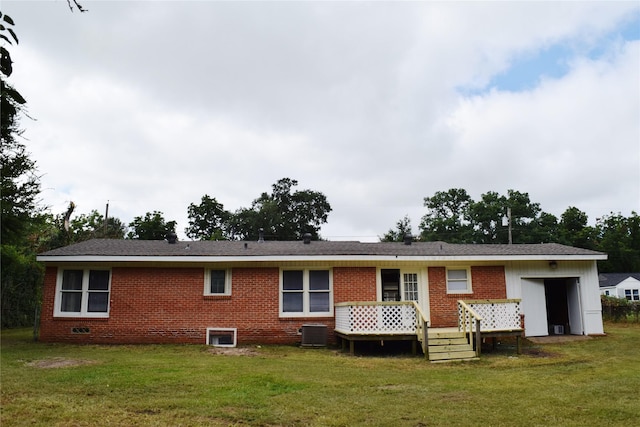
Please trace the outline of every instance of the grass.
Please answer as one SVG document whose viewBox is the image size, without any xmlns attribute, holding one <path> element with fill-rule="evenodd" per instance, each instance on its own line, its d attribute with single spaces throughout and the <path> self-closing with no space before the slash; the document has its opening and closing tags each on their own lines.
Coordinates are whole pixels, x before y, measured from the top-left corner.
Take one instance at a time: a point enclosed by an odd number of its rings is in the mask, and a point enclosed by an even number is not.
<svg viewBox="0 0 640 427">
<path fill-rule="evenodd" d="M 126 425 L 133 426 L 248 426 L 354 426 L 457 426 L 489 425 L 496 426 L 538 426 L 636 425 L 640 408 L 638 393 L 640 386 L 640 324 L 606 324 L 607 336 L 570 343 L 525 347 L 525 354 L 519 356 L 510 348 L 484 354 L 479 362 L 432 364 L 419 357 L 388 355 L 349 356 L 333 349 L 305 349 L 283 346 L 255 348 L 247 355 L 214 354 L 206 346 L 184 345 L 104 346 L 34 343 L 28 330 L 2 330 L 1 365 L 1 422 L 2 427 L 27 425 L 66 426 Z"/>
</svg>

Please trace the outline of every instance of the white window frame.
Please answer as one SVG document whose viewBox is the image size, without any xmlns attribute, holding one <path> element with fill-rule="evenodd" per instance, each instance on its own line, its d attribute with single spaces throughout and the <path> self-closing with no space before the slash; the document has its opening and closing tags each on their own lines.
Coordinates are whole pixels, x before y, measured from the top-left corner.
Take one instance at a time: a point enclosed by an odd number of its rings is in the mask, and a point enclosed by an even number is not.
<svg viewBox="0 0 640 427">
<path fill-rule="evenodd" d="M 623 290 L 625 291 L 625 298 L 629 301 L 639 301 L 640 299 L 640 291 L 637 289 L 636 289 L 631 288 Z"/>
<path fill-rule="evenodd" d="M 232 269 L 218 268 L 206 268 L 204 276 L 204 296 L 230 296 L 232 293 L 231 285 L 232 287 Z M 225 271 L 225 289 L 224 293 L 212 293 L 210 284 L 211 276 L 211 271 Z"/>
<path fill-rule="evenodd" d="M 333 269 L 331 268 L 314 267 L 310 268 L 296 267 L 290 268 L 281 268 L 279 274 L 279 316 L 288 318 L 293 317 L 333 317 L 334 313 L 333 294 Z M 303 293 L 303 311 L 299 312 L 283 312 L 283 296 L 286 291 L 283 288 L 283 271 L 303 271 L 303 287 L 302 291 L 295 291 Z M 329 271 L 329 288 L 328 292 L 329 296 L 329 311 L 325 312 L 310 312 L 310 293 L 319 292 L 325 293 L 328 291 L 311 291 L 309 285 L 309 271 Z"/>
<path fill-rule="evenodd" d="M 72 317 L 95 318 L 108 318 L 111 306 L 111 292 L 112 272 L 111 268 L 97 267 L 71 267 L 58 268 L 56 284 L 56 291 L 54 301 L 54 317 Z M 81 308 L 80 312 L 61 311 L 63 289 L 62 288 L 64 271 L 77 270 L 83 271 L 82 282 L 82 289 L 77 291 L 82 293 L 81 300 Z M 107 305 L 107 312 L 88 312 L 89 280 L 90 271 L 109 271 L 109 276 L 108 291 L 96 291 L 99 292 L 104 292 L 108 294 Z M 90 292 L 96 292 L 95 290 Z"/>
<path fill-rule="evenodd" d="M 446 278 L 445 276 L 446 283 L 446 290 L 447 294 L 473 294 L 472 286 L 472 282 L 471 269 L 468 265 L 464 267 L 446 267 Z M 460 270 L 466 270 L 466 289 L 462 290 L 451 290 L 449 287 L 450 278 L 449 280 L 449 271 L 457 271 Z M 462 280 L 452 280 L 450 281 L 462 282 Z"/>
<path fill-rule="evenodd" d="M 231 348 L 237 346 L 237 328 L 224 328 L 208 327 L 206 330 L 206 344 L 215 347 L 226 347 Z M 233 338 L 233 344 L 219 344 L 210 342 L 210 338 L 211 332 L 219 331 L 225 333 L 232 332 Z"/>
</svg>

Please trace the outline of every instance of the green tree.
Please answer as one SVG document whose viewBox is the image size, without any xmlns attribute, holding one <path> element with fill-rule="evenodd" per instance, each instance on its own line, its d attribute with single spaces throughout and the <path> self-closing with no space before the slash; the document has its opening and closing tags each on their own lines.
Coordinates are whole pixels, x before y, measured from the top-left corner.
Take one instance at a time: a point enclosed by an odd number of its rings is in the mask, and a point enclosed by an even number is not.
<svg viewBox="0 0 640 427">
<path fill-rule="evenodd" d="M 153 212 L 147 212 L 144 217 L 138 216 L 129 224 L 130 231 L 127 235 L 127 239 L 150 240 L 163 240 L 171 233 L 175 233 L 176 221 L 164 221 L 163 212 L 155 211 Z"/>
<path fill-rule="evenodd" d="M 408 215 L 406 215 L 396 223 L 396 229 L 391 229 L 378 239 L 382 242 L 403 242 L 406 235 L 411 234 L 412 236 L 412 230 L 411 221 Z"/>
<path fill-rule="evenodd" d="M 34 219 L 38 218 L 42 212 L 37 205 L 37 198 L 40 193 L 40 182 L 36 167 L 36 163 L 30 158 L 26 148 L 18 139 L 22 134 L 19 123 L 19 117 L 24 111 L 26 100 L 6 81 L 13 71 L 11 56 L 5 46 L 0 46 L 0 160 L 1 192 L 2 202 L 0 206 L 1 212 L 1 218 L 0 223 L 2 244 L 18 244 L 24 241 L 25 236 L 29 234 Z M 1 14 L 0 38 L 9 44 L 18 43 L 18 39 L 12 28 L 13 21 L 9 16 Z"/>
<path fill-rule="evenodd" d="M 608 260 L 599 262 L 599 268 L 601 272 L 635 272 L 640 271 L 640 217 L 636 212 L 632 212 L 631 216 L 627 218 L 619 213 L 616 214 L 612 213 L 599 219 L 596 225 L 597 233 L 597 242 L 596 249 L 604 252 L 608 254 Z"/>
<path fill-rule="evenodd" d="M 326 223 L 331 207 L 323 193 L 315 191 L 305 190 L 292 192 L 292 188 L 297 186 L 298 182 L 289 178 L 284 178 L 272 185 L 272 194 L 264 193 L 253 201 L 251 208 L 242 208 L 236 211 L 229 220 L 228 234 L 231 239 L 252 240 L 258 239 L 259 230 L 263 228 L 265 238 L 272 240 L 300 240 L 305 233 L 311 234 L 313 240 L 320 239 L 319 231 L 322 224 Z"/>
<path fill-rule="evenodd" d="M 423 216 L 420 226 L 420 239 L 424 241 L 436 241 L 440 240 L 455 243 L 466 243 L 471 241 L 473 228 L 469 220 L 469 209 L 473 201 L 465 189 L 453 188 L 447 191 L 438 191 L 431 197 L 424 198 L 424 205 L 428 210 L 427 214 Z"/>
<path fill-rule="evenodd" d="M 541 210 L 539 203 L 531 202 L 528 194 L 509 189 L 506 197 L 492 191 L 483 194 L 480 201 L 472 203 L 469 210 L 471 220 L 474 230 L 474 243 L 509 243 L 508 227 L 502 225 L 503 219 L 507 216 L 508 208 L 511 208 L 511 217 L 512 239 L 513 243 L 541 243 L 537 240 L 542 233 L 539 228 L 544 222 L 539 222 Z M 550 220 L 547 216 L 546 221 Z"/>
<path fill-rule="evenodd" d="M 0 13 L 0 38 L 5 42 L 0 47 L 0 151 L 1 199 L 0 235 L 1 265 L 0 276 L 1 284 L 0 311 L 2 327 L 23 326 L 33 322 L 35 313 L 39 306 L 39 296 L 43 272 L 41 267 L 36 261 L 32 240 L 43 220 L 43 210 L 38 206 L 37 199 L 40 192 L 40 182 L 35 163 L 20 140 L 22 133 L 19 122 L 20 116 L 25 113 L 26 101 L 20 94 L 7 80 L 13 72 L 13 65 L 10 54 L 5 45 L 9 46 L 20 43 L 13 29 L 14 21 L 8 16 Z"/>
<path fill-rule="evenodd" d="M 42 266 L 36 261 L 35 252 L 13 245 L 1 244 L 1 257 L 0 275 L 2 284 L 1 301 L 1 313 L 2 327 L 14 327 L 32 325 L 38 312 L 41 298 L 41 285 L 44 273 Z"/>
<path fill-rule="evenodd" d="M 189 225 L 185 230 L 186 235 L 191 239 L 206 240 L 226 240 L 226 231 L 230 217 L 230 213 L 224 209 L 224 206 L 215 199 L 205 194 L 202 198 L 200 205 L 190 204 L 188 210 Z"/>
<path fill-rule="evenodd" d="M 567 208 L 561 216 L 560 222 L 558 228 L 558 241 L 567 245 L 589 249 L 594 249 L 596 236 L 597 232 L 595 228 L 587 225 L 588 221 L 588 215 L 577 208 L 572 206 Z"/>
</svg>

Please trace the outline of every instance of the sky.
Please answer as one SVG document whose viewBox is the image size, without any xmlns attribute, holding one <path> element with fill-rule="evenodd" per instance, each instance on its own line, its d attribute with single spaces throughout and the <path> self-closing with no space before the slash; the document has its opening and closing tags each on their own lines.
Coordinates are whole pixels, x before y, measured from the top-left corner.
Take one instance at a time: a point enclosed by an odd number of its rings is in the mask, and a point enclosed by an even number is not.
<svg viewBox="0 0 640 427">
<path fill-rule="evenodd" d="M 184 241 L 188 206 L 209 194 L 231 212 L 247 206 L 282 177 L 298 180 L 297 190 L 322 191 L 333 208 L 320 232 L 324 239 L 375 241 L 407 214 L 415 234 L 425 211 L 424 198 L 452 188 L 464 188 L 475 201 L 490 190 L 505 195 L 510 188 L 525 193 L 545 211 L 559 217 L 571 205 L 588 214 L 590 225 L 606 214 L 640 212 L 640 2 L 508 2 L 316 2 L 130 1 L 79 1 L 89 12 L 70 12 L 65 0 L 37 1 L 2 0 L 1 11 L 13 18 L 20 45 L 9 47 L 15 67 L 10 81 L 27 100 L 29 117 L 21 120 L 26 145 L 42 176 L 42 202 L 54 214 L 63 213 L 71 200 L 77 205 L 75 215 L 104 210 L 126 223 L 148 212 L 161 211 L 167 221 L 176 220 L 179 237 Z"/>
</svg>

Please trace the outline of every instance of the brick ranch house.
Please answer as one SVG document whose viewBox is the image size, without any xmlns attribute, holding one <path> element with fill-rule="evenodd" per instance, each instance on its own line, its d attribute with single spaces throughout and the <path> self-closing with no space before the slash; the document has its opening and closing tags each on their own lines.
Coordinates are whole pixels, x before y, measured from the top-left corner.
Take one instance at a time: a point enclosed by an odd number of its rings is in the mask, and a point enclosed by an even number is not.
<svg viewBox="0 0 640 427">
<path fill-rule="evenodd" d="M 461 301 L 481 303 L 491 302 L 492 307 L 515 303 L 516 311 L 507 315 L 524 317 L 524 333 L 528 336 L 555 334 L 603 334 L 596 261 L 607 258 L 603 253 L 555 244 L 472 245 L 437 242 L 375 243 L 318 241 L 272 241 L 252 242 L 230 241 L 154 241 L 94 239 L 43 253 L 37 257 L 46 267 L 39 339 L 44 342 L 109 343 L 188 343 L 228 345 L 300 343 L 302 325 L 325 325 L 329 342 L 336 342 L 336 330 L 355 330 L 353 314 L 366 305 L 367 319 L 388 315 L 377 311 L 380 305 L 395 311 L 408 307 L 421 315 L 429 328 L 460 327 Z M 399 323 L 410 321 L 415 335 L 415 323 L 401 310 Z M 375 334 L 381 323 L 361 329 Z M 485 313 L 482 328 L 491 328 Z M 523 326 L 518 318 L 516 328 Z"/>
</svg>

